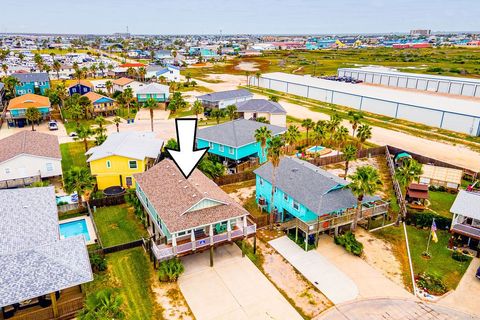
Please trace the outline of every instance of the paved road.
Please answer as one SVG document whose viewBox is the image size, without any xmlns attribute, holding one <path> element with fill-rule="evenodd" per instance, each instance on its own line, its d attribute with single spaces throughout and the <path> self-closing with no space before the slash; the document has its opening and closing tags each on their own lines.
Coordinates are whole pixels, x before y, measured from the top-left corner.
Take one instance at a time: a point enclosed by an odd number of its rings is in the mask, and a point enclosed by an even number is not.
<svg viewBox="0 0 480 320">
<path fill-rule="evenodd" d="M 358 288 L 349 276 L 338 269 L 335 265 L 330 262 L 316 250 L 305 251 L 287 237 L 283 236 L 268 243 L 277 251 L 304 276 L 335 304 L 336 304 L 356 299 L 359 293 Z"/>
<path fill-rule="evenodd" d="M 196 319 L 200 320 L 241 319 L 272 319 L 299 320 L 303 319 L 290 304 L 247 257 L 242 258 L 240 250 L 236 245 L 226 245 L 215 249 L 213 268 L 209 267 L 209 251 L 187 256 L 182 259 L 185 266 L 185 273 L 179 278 L 179 286 Z"/>
<path fill-rule="evenodd" d="M 433 304 L 429 304 L 415 300 L 401 299 L 392 299 L 382 298 L 380 299 L 375 299 L 359 300 L 352 302 L 335 306 L 321 315 L 315 318 L 315 320 L 407 320 L 455 320 L 478 319 L 477 317 L 458 311 L 445 307 Z"/>
</svg>

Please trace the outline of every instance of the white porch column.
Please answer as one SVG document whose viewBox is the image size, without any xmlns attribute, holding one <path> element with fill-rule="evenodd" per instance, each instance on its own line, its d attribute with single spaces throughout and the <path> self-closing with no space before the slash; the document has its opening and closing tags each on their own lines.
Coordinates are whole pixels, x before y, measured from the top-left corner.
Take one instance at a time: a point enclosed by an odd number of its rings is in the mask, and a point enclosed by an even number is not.
<svg viewBox="0 0 480 320">
<path fill-rule="evenodd" d="M 175 233 L 172 233 L 172 246 L 174 255 L 178 254 L 177 253 L 177 245 Z"/>
<path fill-rule="evenodd" d="M 211 226 L 210 224 L 209 229 L 210 244 L 212 247 L 214 243 L 213 240 L 213 228 L 214 228 L 212 224 Z"/>
<path fill-rule="evenodd" d="M 194 230 L 192 228 L 191 233 L 191 239 L 192 247 L 192 251 L 196 250 L 196 243 Z"/>
<path fill-rule="evenodd" d="M 228 241 L 231 241 L 231 224 L 230 220 L 227 220 L 227 233 Z"/>
<path fill-rule="evenodd" d="M 247 216 L 244 216 L 243 219 L 243 230 L 244 236 L 247 236 L 247 225 L 248 227 L 247 220 Z"/>
</svg>

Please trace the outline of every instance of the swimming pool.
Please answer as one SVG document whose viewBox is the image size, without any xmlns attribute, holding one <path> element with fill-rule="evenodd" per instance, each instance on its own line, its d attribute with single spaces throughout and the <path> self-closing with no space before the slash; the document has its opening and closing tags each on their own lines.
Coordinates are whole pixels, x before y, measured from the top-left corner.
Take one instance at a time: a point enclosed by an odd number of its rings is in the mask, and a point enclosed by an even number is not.
<svg viewBox="0 0 480 320">
<path fill-rule="evenodd" d="M 78 220 L 72 221 L 64 223 L 60 223 L 59 227 L 60 229 L 60 235 L 62 239 L 71 237 L 79 235 L 84 235 L 86 242 L 90 241 L 90 235 L 88 231 L 86 219 L 80 219 Z"/>
<path fill-rule="evenodd" d="M 307 149 L 307 151 L 311 153 L 314 153 L 319 152 L 325 149 L 325 147 L 321 146 L 313 146 Z"/>
</svg>

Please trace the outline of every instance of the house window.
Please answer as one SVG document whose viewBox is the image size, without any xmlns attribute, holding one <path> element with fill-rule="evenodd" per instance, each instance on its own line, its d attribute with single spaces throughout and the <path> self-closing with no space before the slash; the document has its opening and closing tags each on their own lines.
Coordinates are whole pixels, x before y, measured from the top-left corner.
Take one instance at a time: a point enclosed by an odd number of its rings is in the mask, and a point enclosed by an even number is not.
<svg viewBox="0 0 480 320">
<path fill-rule="evenodd" d="M 219 145 L 219 150 L 220 152 L 224 152 L 224 146 L 223 145 Z"/>
<path fill-rule="evenodd" d="M 209 142 L 209 148 L 212 149 L 214 148 L 214 146 L 213 142 Z"/>
<path fill-rule="evenodd" d="M 229 148 L 229 152 L 230 154 L 234 154 L 234 148 L 230 147 Z"/>
<path fill-rule="evenodd" d="M 293 201 L 293 208 L 298 211 L 299 209 L 299 203 L 295 201 Z"/>
<path fill-rule="evenodd" d="M 137 169 L 137 161 L 135 160 L 130 160 L 129 163 L 129 168 L 132 169 Z"/>
<path fill-rule="evenodd" d="M 126 183 L 127 187 L 131 187 L 133 184 L 133 182 L 132 177 L 126 177 Z"/>
<path fill-rule="evenodd" d="M 111 161 L 109 160 L 106 161 L 106 166 L 107 168 L 111 168 Z"/>
<path fill-rule="evenodd" d="M 285 192 L 283 196 L 283 197 L 285 201 L 288 201 L 288 196 Z"/>
<path fill-rule="evenodd" d="M 51 163 L 46 163 L 46 170 L 50 172 L 53 171 L 53 164 Z"/>
<path fill-rule="evenodd" d="M 260 178 L 259 183 L 262 187 L 263 185 L 263 180 L 264 179 Z"/>
</svg>

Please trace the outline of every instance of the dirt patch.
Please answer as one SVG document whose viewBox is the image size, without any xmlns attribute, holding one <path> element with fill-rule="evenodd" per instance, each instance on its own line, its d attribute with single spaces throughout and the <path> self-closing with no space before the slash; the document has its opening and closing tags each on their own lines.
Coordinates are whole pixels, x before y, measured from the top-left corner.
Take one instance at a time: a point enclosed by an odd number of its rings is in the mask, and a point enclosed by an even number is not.
<svg viewBox="0 0 480 320">
<path fill-rule="evenodd" d="M 262 241 L 257 241 L 258 251 L 262 256 L 262 263 L 261 267 L 267 276 L 289 301 L 293 305 L 307 318 L 312 318 L 318 315 L 325 310 L 329 308 L 332 304 L 324 295 L 299 273 L 279 254 L 271 247 Z"/>
<path fill-rule="evenodd" d="M 258 65 L 257 63 L 253 62 L 249 62 L 241 61 L 241 62 L 237 64 L 234 68 L 238 70 L 253 72 L 257 71 L 259 70 Z"/>
<path fill-rule="evenodd" d="M 163 307 L 162 314 L 164 319 L 169 320 L 183 319 L 184 320 L 195 319 L 184 297 L 179 288 L 177 283 L 161 283 L 152 289 L 154 293 L 157 303 Z"/>
<path fill-rule="evenodd" d="M 231 193 L 229 193 L 230 197 L 234 199 L 237 202 L 241 204 L 244 204 L 247 198 L 248 199 L 250 197 L 255 190 L 255 186 L 251 186 L 249 187 L 239 188 L 239 189 Z"/>
<path fill-rule="evenodd" d="M 370 265 L 379 270 L 388 278 L 397 284 L 404 287 L 402 268 L 401 264 L 394 255 L 391 244 L 374 236 L 374 235 L 360 228 L 358 228 L 355 234 L 357 239 L 364 245 L 364 250 L 363 259 Z"/>
</svg>

